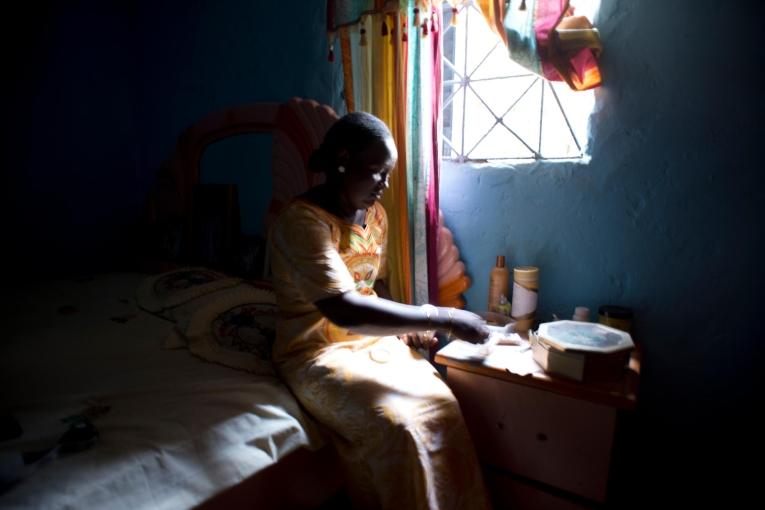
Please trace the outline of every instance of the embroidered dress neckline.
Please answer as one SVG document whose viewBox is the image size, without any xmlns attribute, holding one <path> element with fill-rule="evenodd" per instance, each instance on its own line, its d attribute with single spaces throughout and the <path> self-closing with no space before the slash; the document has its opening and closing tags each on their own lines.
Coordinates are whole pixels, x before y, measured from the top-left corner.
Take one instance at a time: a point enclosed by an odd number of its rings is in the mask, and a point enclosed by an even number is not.
<svg viewBox="0 0 765 510">
<path fill-rule="evenodd" d="M 377 203 L 366 209 L 364 216 L 364 225 L 359 225 L 353 222 L 349 222 L 330 212 L 318 205 L 302 197 L 295 197 L 293 200 L 304 204 L 335 221 L 342 224 L 358 230 L 365 234 L 370 231 L 371 217 L 372 211 L 377 205 Z"/>
</svg>

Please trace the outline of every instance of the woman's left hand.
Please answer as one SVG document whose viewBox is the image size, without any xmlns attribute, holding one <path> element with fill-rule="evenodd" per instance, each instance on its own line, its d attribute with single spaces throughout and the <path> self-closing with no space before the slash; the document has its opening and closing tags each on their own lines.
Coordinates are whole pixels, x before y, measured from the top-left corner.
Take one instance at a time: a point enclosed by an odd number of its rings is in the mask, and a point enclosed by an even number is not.
<svg viewBox="0 0 765 510">
<path fill-rule="evenodd" d="M 424 348 L 429 349 L 438 343 L 438 339 L 433 332 L 427 331 L 429 332 L 417 332 L 398 335 L 398 338 L 412 348 L 417 349 Z"/>
</svg>

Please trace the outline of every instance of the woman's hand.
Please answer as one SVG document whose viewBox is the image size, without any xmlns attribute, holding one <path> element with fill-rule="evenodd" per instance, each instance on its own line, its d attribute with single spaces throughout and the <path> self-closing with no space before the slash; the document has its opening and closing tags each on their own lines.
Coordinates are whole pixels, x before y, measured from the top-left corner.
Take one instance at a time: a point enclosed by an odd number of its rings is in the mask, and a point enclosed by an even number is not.
<svg viewBox="0 0 765 510">
<path fill-rule="evenodd" d="M 447 317 L 447 327 L 453 337 L 474 343 L 482 343 L 488 338 L 490 332 L 484 320 L 479 316 L 471 312 L 465 310 L 450 308 L 441 308 L 439 311 L 439 316 Z"/>
<path fill-rule="evenodd" d="M 416 349 L 424 348 L 425 349 L 429 349 L 437 344 L 438 340 L 434 333 L 435 332 L 415 332 L 413 333 L 409 333 L 398 335 L 398 338 L 410 347 Z"/>
</svg>

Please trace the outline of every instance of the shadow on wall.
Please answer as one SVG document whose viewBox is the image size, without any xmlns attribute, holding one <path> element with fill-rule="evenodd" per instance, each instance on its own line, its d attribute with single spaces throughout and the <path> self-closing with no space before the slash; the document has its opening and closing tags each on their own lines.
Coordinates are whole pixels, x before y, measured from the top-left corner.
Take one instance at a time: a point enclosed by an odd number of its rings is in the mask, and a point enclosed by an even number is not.
<svg viewBox="0 0 765 510">
<path fill-rule="evenodd" d="M 536 163 L 528 165 L 444 165 L 441 182 L 441 206 L 475 284 L 466 295 L 470 310 L 485 308 L 489 271 L 497 255 L 505 255 L 509 265 L 538 265 L 540 269 L 540 317 L 548 321 L 553 312 L 569 318 L 575 305 L 585 305 L 595 312 L 600 304 L 621 304 L 635 309 L 634 334 L 644 347 L 643 377 L 633 437 L 622 439 L 631 444 L 630 469 L 647 491 L 669 490 L 669 494 L 693 496 L 701 485 L 713 496 L 723 494 L 727 480 L 720 467 L 736 462 L 751 435 L 757 344 L 751 323 L 764 281 L 758 246 L 765 245 L 763 230 L 756 220 L 765 214 L 765 184 L 757 153 L 759 134 L 743 127 L 757 125 L 764 111 L 756 79 L 727 80 L 724 94 L 705 71 L 715 61 L 717 76 L 734 76 L 762 51 L 752 40 L 750 13 L 719 2 L 704 10 L 683 1 L 673 5 L 653 0 L 639 3 L 620 1 L 603 3 L 599 25 L 605 48 L 602 62 L 606 85 L 597 92 L 597 108 L 591 119 L 591 160 L 587 166 L 570 163 Z M 720 25 L 739 27 L 745 42 L 708 38 L 709 31 Z"/>
<path fill-rule="evenodd" d="M 253 2 L 234 0 L 227 2 L 99 2 L 88 0 L 9 8 L 6 13 L 16 30 L 2 32 L 3 47 L 9 51 L 7 78 L 2 85 L 5 96 L 15 98 L 6 104 L 4 167 L 8 169 L 9 196 L 5 201 L 11 242 L 8 251 L 14 267 L 25 269 L 20 277 L 58 275 L 124 268 L 133 260 L 133 227 L 158 168 L 168 158 L 181 131 L 206 114 L 229 106 L 260 101 L 282 101 L 294 96 L 309 97 L 339 108 L 341 81 L 340 63 L 327 63 L 323 2 L 301 3 L 299 10 L 293 2 Z M 246 189 L 260 200 L 261 188 L 242 176 Z M 250 211 L 246 209 L 245 229 L 254 229 Z M 242 201 L 246 208 L 255 201 Z"/>
</svg>

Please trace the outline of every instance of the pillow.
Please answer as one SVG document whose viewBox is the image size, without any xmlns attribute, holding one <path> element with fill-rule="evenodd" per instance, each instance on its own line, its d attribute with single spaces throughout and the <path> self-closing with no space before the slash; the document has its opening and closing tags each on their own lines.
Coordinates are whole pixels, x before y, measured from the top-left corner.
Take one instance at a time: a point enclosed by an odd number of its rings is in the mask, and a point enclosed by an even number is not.
<svg viewBox="0 0 765 510">
<path fill-rule="evenodd" d="M 203 295 L 226 288 L 232 287 L 240 283 L 242 279 L 230 277 L 222 273 L 202 267 L 190 267 L 176 270 L 149 277 L 139 286 L 136 296 L 137 303 L 142 308 L 152 313 L 158 313 L 169 320 L 173 319 L 164 315 L 163 311 L 182 304 Z"/>
<path fill-rule="evenodd" d="M 275 335 L 278 310 L 274 292 L 265 286 L 243 283 L 242 285 L 215 293 L 215 299 L 209 299 L 205 305 L 198 308 L 190 318 L 185 330 L 180 330 L 187 342 L 189 350 L 194 354 L 206 360 L 232 368 L 267 375 L 276 375 L 271 360 L 271 351 Z"/>
</svg>

